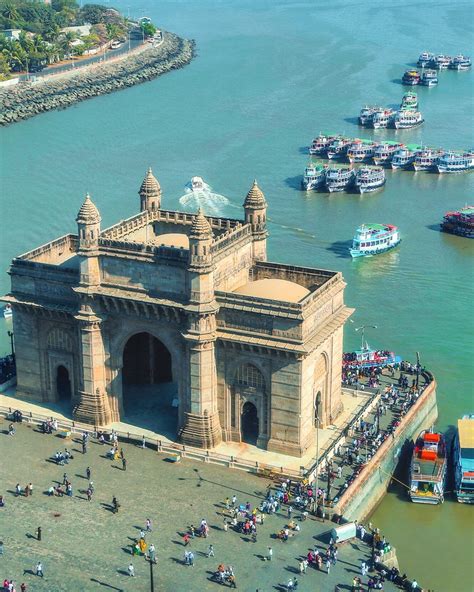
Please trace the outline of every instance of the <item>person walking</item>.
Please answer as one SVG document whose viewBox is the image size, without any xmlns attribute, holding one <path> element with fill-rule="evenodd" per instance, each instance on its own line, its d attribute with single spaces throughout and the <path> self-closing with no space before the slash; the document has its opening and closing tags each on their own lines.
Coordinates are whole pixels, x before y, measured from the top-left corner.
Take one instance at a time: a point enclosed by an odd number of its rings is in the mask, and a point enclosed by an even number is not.
<svg viewBox="0 0 474 592">
<path fill-rule="evenodd" d="M 122 460 L 122 470 L 125 471 L 126 471 L 127 463 L 127 461 L 125 457 L 123 457 Z"/>
<path fill-rule="evenodd" d="M 89 482 L 90 482 L 91 476 L 91 468 L 88 466 L 86 469 L 86 477 Z"/>
<path fill-rule="evenodd" d="M 38 541 L 41 541 L 42 539 L 42 530 L 41 526 L 39 526 L 37 527 L 36 536 Z"/>
<path fill-rule="evenodd" d="M 20 591 L 23 592 L 27 592 L 27 587 L 26 583 L 22 582 L 24 583 L 21 583 L 20 587 Z"/>
<path fill-rule="evenodd" d="M 192 567 L 194 567 L 194 553 L 191 551 L 189 551 L 188 557 L 189 561 L 189 565 Z"/>
<path fill-rule="evenodd" d="M 114 496 L 113 495 L 112 503 L 113 513 L 118 513 L 118 510 L 120 506 L 118 501 L 116 497 Z"/>
<path fill-rule="evenodd" d="M 152 524 L 151 519 L 147 518 L 146 521 L 145 525 L 146 529 L 146 532 L 151 532 L 152 530 Z"/>
<path fill-rule="evenodd" d="M 128 574 L 130 577 L 134 577 L 135 575 L 134 571 L 134 567 L 132 563 L 130 562 L 127 569 Z"/>
<path fill-rule="evenodd" d="M 232 497 L 232 508 L 235 508 L 236 507 L 237 499 L 236 495 L 234 494 Z"/>
<path fill-rule="evenodd" d="M 327 554 L 325 564 L 327 573 L 329 576 L 330 572 L 331 562 L 329 555 L 328 556 Z"/>
<path fill-rule="evenodd" d="M 87 496 L 87 500 L 90 502 L 92 501 L 92 491 L 90 487 L 89 487 L 86 492 Z"/>
<path fill-rule="evenodd" d="M 149 547 L 148 553 L 149 561 L 156 564 L 156 551 L 155 547 L 153 543 L 151 543 Z"/>
<path fill-rule="evenodd" d="M 368 570 L 367 565 L 365 561 L 362 561 L 361 566 L 361 573 L 362 577 L 365 577 L 367 573 Z"/>
<path fill-rule="evenodd" d="M 42 578 L 44 577 L 43 568 L 41 561 L 38 561 L 37 565 L 36 563 L 35 572 L 36 576 L 38 576 Z"/>
<path fill-rule="evenodd" d="M 214 549 L 212 544 L 210 544 L 208 548 L 207 556 L 208 558 L 213 557 L 215 557 Z"/>
<path fill-rule="evenodd" d="M 272 561 L 273 553 L 273 549 L 269 545 L 267 555 L 267 559 L 270 561 Z"/>
<path fill-rule="evenodd" d="M 146 439 L 144 435 L 142 437 L 142 442 L 141 446 L 143 450 L 144 449 L 146 448 Z"/>
</svg>

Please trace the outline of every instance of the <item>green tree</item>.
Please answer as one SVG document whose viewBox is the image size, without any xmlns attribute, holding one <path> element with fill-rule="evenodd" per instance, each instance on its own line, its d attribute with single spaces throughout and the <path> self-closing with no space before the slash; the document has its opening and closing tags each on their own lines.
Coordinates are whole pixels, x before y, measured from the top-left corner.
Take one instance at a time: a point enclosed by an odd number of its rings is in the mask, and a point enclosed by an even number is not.
<svg viewBox="0 0 474 592">
<path fill-rule="evenodd" d="M 17 8 L 16 3 L 12 0 L 3 0 L 0 5 L 0 12 L 1 16 L 10 21 L 15 22 L 20 20 L 20 15 Z"/>
<path fill-rule="evenodd" d="M 0 53 L 0 80 L 5 80 L 9 78 L 10 72 L 11 71 L 8 59 L 7 58 L 3 53 Z"/>
<path fill-rule="evenodd" d="M 156 26 L 151 23 L 147 22 L 146 23 L 142 23 L 141 28 L 143 31 L 145 36 L 148 37 L 152 37 L 155 33 L 157 29 Z"/>
<path fill-rule="evenodd" d="M 108 10 L 107 7 L 101 5 L 95 4 L 85 4 L 80 10 L 79 15 L 82 21 L 87 23 L 96 24 L 104 22 L 105 16 Z"/>
</svg>

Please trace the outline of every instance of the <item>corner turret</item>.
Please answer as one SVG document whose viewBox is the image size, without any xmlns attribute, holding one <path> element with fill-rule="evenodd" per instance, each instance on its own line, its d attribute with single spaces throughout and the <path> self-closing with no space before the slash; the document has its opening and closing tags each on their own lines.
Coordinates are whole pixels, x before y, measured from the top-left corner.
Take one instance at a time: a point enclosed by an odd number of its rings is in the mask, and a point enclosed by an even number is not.
<svg viewBox="0 0 474 592">
<path fill-rule="evenodd" d="M 150 166 L 139 190 L 140 200 L 140 211 L 147 211 L 151 212 L 159 210 L 161 206 L 161 197 L 162 193 L 160 185 L 158 181 L 154 176 Z"/>
<path fill-rule="evenodd" d="M 101 219 L 99 211 L 91 199 L 89 194 L 87 193 L 84 201 L 77 215 L 76 220 L 78 227 L 79 250 L 86 250 L 95 249 L 98 245 L 98 240 L 100 233 L 100 225 Z"/>
<path fill-rule="evenodd" d="M 190 301 L 199 304 L 214 302 L 214 282 L 213 273 L 214 269 L 212 253 L 212 246 L 213 236 L 211 226 L 200 208 L 192 223 L 191 230 L 189 236 L 189 257 L 188 270 L 190 273 L 190 292 L 189 290 Z"/>
<path fill-rule="evenodd" d="M 81 207 L 76 218 L 79 242 L 78 249 L 78 254 L 80 261 L 80 284 L 84 286 L 96 286 L 100 284 L 100 273 L 98 257 L 99 249 L 100 224 L 101 220 L 100 213 L 88 194 L 86 194 L 86 198 Z"/>
<path fill-rule="evenodd" d="M 264 195 L 258 185 L 255 179 L 253 184 L 246 197 L 243 205 L 245 213 L 245 223 L 250 224 L 252 229 L 252 233 L 254 242 L 254 260 L 266 260 L 266 239 L 268 235 L 266 224 L 266 217 L 267 203 Z"/>
<path fill-rule="evenodd" d="M 201 272 L 209 271 L 212 267 L 212 258 L 211 249 L 213 237 L 211 226 L 205 217 L 201 207 L 198 212 L 193 221 L 189 237 L 189 268 Z"/>
</svg>

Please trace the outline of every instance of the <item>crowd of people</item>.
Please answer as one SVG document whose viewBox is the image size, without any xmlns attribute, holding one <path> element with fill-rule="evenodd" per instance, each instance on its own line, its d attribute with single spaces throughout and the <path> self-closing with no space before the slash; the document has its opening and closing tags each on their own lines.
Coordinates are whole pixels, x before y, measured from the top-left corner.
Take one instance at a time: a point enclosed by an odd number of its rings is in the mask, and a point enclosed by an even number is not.
<svg viewBox="0 0 474 592">
<path fill-rule="evenodd" d="M 253 505 L 248 501 L 240 503 L 235 494 L 225 499 L 222 512 L 222 531 L 232 530 L 256 544 L 259 530 L 268 519 L 275 522 L 285 516 L 285 525 L 278 525 L 271 536 L 276 540 L 286 543 L 305 529 L 305 523 L 311 515 L 324 521 L 331 504 L 331 490 L 335 488 L 335 481 L 344 481 L 343 470 L 356 470 L 374 454 L 383 440 L 383 435 L 378 426 L 378 420 L 390 410 L 403 408 L 404 403 L 412 404 L 417 396 L 416 389 L 401 383 L 385 388 L 375 412 L 373 422 L 361 416 L 352 427 L 345 445 L 339 446 L 333 459 L 327 461 L 320 469 L 320 483 L 324 485 L 319 487 L 305 479 L 285 479 L 269 484 L 266 493 L 258 503 Z M 383 590 L 384 581 L 392 581 L 402 585 L 407 579 L 405 575 L 401 576 L 395 568 L 389 570 L 383 569 L 383 558 L 390 550 L 390 545 L 376 529 L 357 524 L 357 536 L 372 549 L 372 562 L 361 564 L 361 575 L 353 578 L 352 591 L 371 590 Z M 341 546 L 337 540 L 331 540 L 326 548 L 317 545 L 303 552 L 298 563 L 298 570 L 301 578 L 311 570 L 328 574 L 337 566 Z M 151 519 L 147 517 L 144 527 L 130 546 L 131 559 L 126 571 L 130 577 L 135 577 L 134 561 L 140 557 L 152 563 L 157 561 L 156 547 L 148 539 L 152 530 Z M 182 539 L 184 547 L 183 566 L 195 567 L 195 553 L 192 544 L 194 538 L 209 539 L 210 527 L 206 518 L 202 518 L 196 527 L 192 524 L 185 529 Z M 94 437 L 100 445 L 110 444 L 110 450 L 105 456 L 112 460 L 125 460 L 123 448 L 119 447 L 118 433 L 83 434 L 81 438 L 84 454 L 90 438 Z M 221 561 L 211 578 L 216 582 L 237 588 L 236 575 L 232 565 L 226 566 Z M 73 486 L 65 471 L 61 480 L 47 490 L 48 495 L 73 497 Z M 55 452 L 52 458 L 60 466 L 69 464 L 74 458 L 69 449 Z M 91 467 L 87 467 L 85 475 L 88 485 L 86 491 L 88 502 L 92 501 L 94 490 Z M 23 488 L 17 483 L 16 494 L 27 497 L 33 495 L 33 484 L 29 483 Z M 289 590 L 296 590 L 299 580 L 295 575 L 283 585 Z M 114 494 L 110 508 L 113 513 L 119 512 L 120 504 Z M 212 542 L 207 544 L 207 558 L 215 557 L 215 550 Z M 52 433 L 57 428 L 52 421 L 46 423 L 46 433 Z M 270 545 L 265 557 L 266 561 L 273 561 L 273 549 Z M 33 570 L 39 577 L 43 577 L 43 566 L 40 561 L 40 569 Z M 14 583 L 9 580 L 4 590 L 14 590 Z M 5 506 L 4 498 L 0 496 L 0 508 Z M 41 538 L 41 527 L 37 528 L 37 539 Z M 378 573 L 368 574 L 369 569 L 378 569 Z M 339 516 L 333 519 L 340 522 L 344 519 Z"/>
</svg>

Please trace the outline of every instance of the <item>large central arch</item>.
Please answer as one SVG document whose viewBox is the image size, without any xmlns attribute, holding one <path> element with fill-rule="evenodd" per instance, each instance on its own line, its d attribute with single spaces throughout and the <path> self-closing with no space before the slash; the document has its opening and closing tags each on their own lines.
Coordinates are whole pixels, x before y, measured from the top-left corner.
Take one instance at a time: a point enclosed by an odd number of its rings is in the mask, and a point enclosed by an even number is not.
<svg viewBox="0 0 474 592">
<path fill-rule="evenodd" d="M 130 337 L 123 348 L 122 385 L 123 420 L 134 425 L 146 428 L 164 435 L 172 439 L 176 437 L 177 429 L 178 411 L 177 407 L 178 395 L 177 383 L 173 371 L 173 366 L 171 353 L 161 341 L 150 333 L 146 332 L 139 332 Z"/>
</svg>

